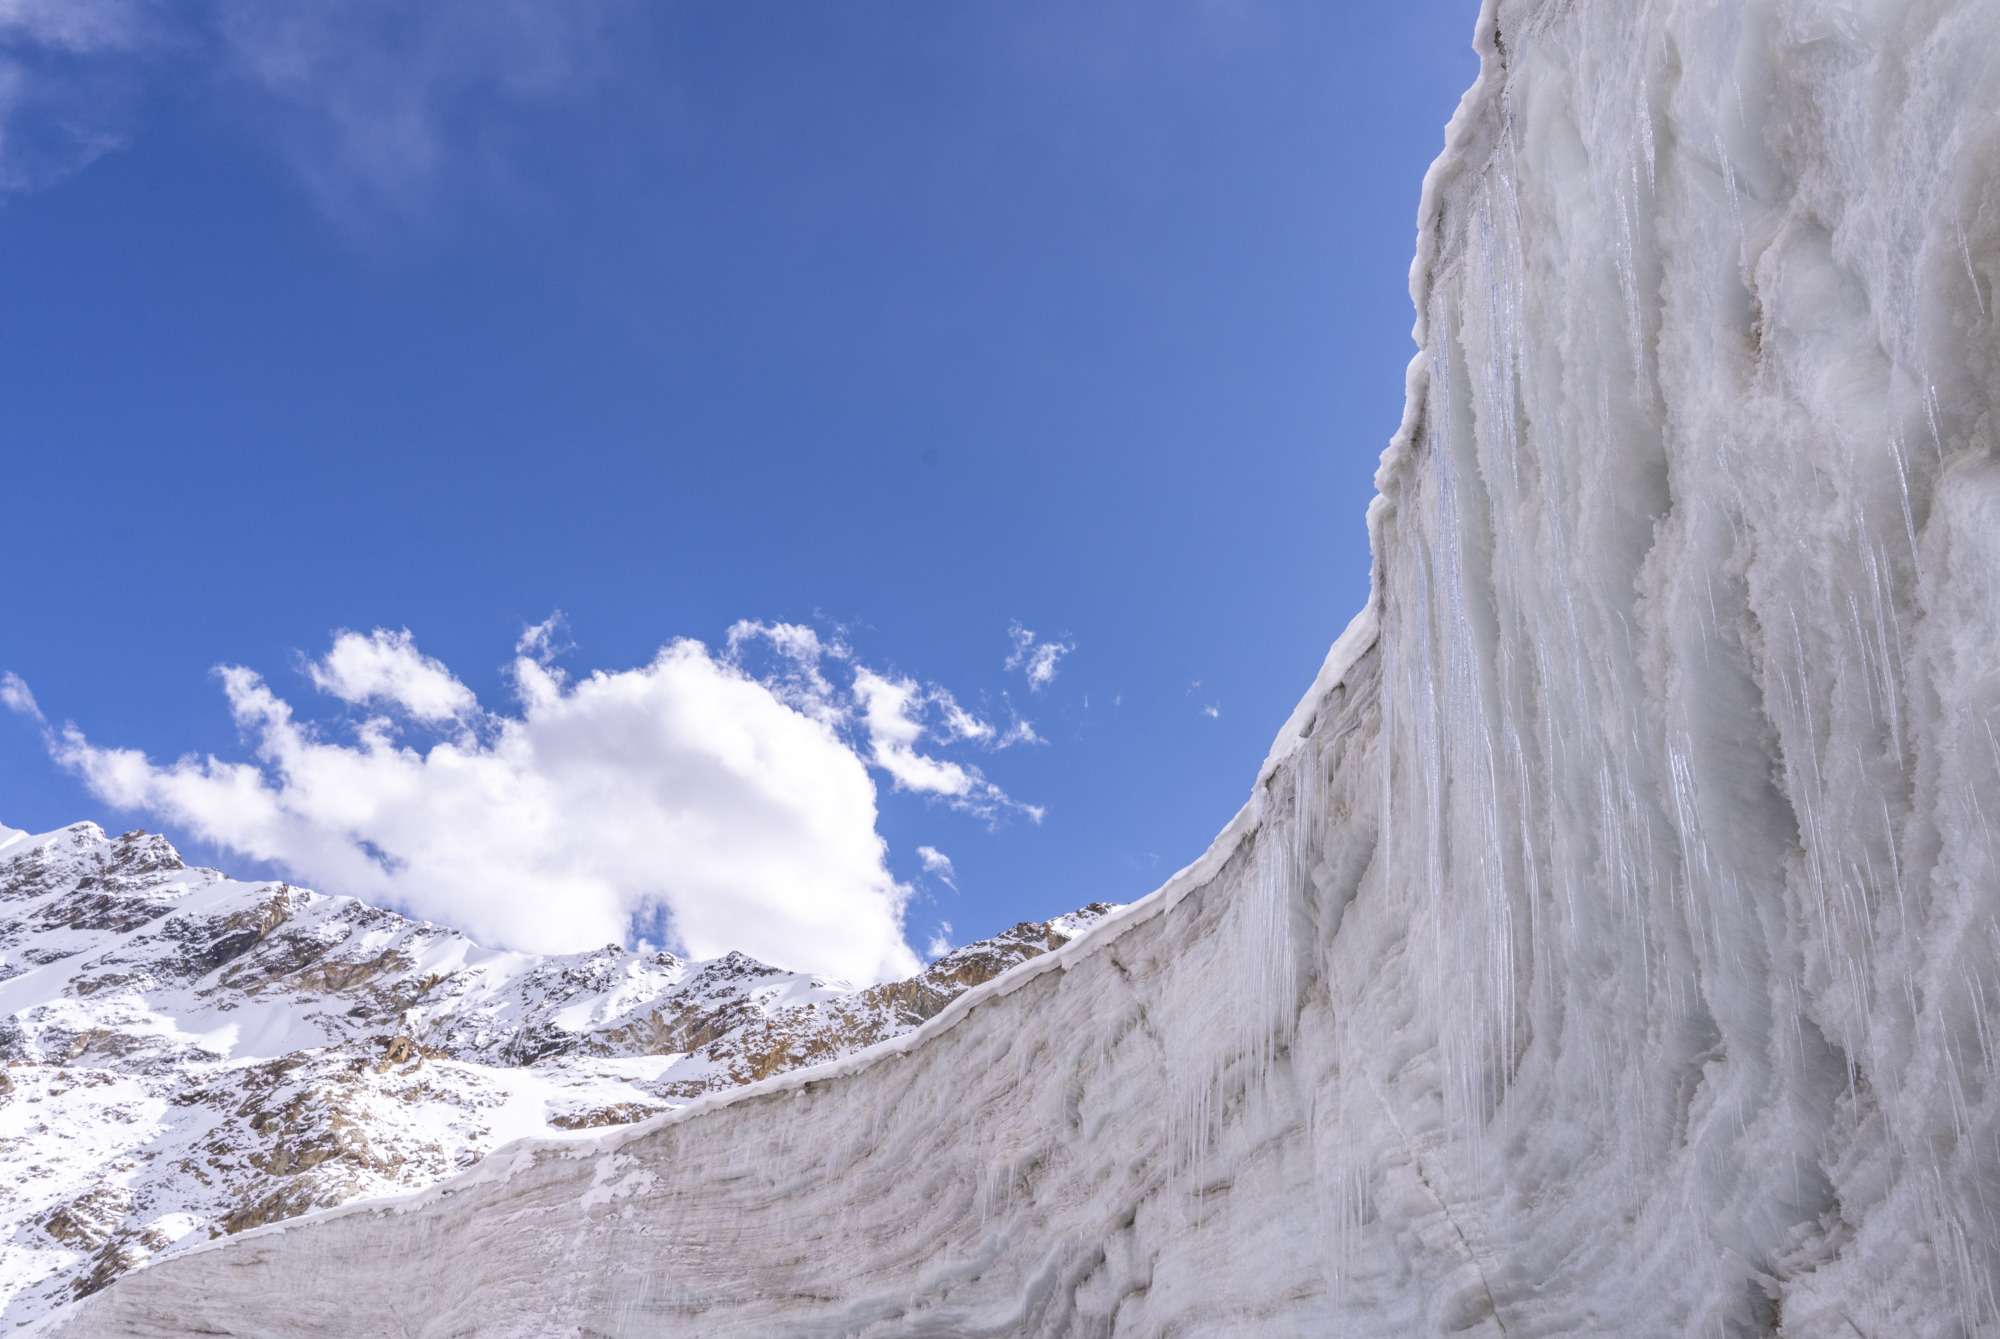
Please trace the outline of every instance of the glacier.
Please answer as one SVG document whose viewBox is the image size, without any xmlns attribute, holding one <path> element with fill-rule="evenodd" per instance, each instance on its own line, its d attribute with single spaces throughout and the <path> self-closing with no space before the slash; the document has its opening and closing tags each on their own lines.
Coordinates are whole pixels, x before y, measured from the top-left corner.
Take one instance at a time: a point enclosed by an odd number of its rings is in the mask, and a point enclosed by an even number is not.
<svg viewBox="0 0 2000 1339">
<path fill-rule="evenodd" d="M 1967 1336 L 2000 1332 L 2000 852 L 2000 431 L 1994 311 L 2000 274 L 2000 7 L 1989 0 L 1488 0 L 1474 34 L 1481 69 L 1424 184 L 1412 284 L 1419 351 L 1370 513 L 1374 591 L 1279 737 L 1246 805 L 1199 863 L 1078 938 L 965 993 L 917 1031 L 585 1141 L 521 1141 L 421 1193 L 257 1229 L 134 1272 L 54 1321 L 65 1338 L 104 1335 L 1606 1335 Z"/>
</svg>

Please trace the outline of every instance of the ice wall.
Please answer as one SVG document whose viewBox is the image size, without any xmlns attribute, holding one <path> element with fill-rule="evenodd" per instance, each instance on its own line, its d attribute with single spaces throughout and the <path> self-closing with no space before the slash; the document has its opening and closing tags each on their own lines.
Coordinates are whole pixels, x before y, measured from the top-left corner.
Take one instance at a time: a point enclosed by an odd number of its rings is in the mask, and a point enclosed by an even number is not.
<svg viewBox="0 0 2000 1339">
<path fill-rule="evenodd" d="M 707 1335 L 1969 1335 L 2000 1330 L 1999 872 L 1990 817 L 2000 813 L 2000 453 L 1993 313 L 2000 273 L 2000 5 L 1987 0 L 1526 0 L 1487 6 L 1477 34 L 1483 69 L 1424 188 L 1408 417 L 1378 476 L 1375 595 L 1282 735 L 1248 805 L 1204 861 L 1094 933 L 965 996 L 921 1032 L 829 1069 L 790 1076 L 585 1147 L 523 1147 L 414 1200 L 248 1235 L 129 1276 L 79 1310 L 64 1334 Z"/>
</svg>

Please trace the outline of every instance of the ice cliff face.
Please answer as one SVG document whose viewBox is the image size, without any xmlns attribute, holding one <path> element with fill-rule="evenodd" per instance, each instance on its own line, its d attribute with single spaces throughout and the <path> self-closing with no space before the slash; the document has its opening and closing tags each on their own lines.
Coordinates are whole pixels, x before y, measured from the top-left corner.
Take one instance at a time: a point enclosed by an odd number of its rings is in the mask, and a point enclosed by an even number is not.
<svg viewBox="0 0 2000 1339">
<path fill-rule="evenodd" d="M 1992 820 L 2000 817 L 2000 345 L 2000 6 L 1987 1 L 1509 0 L 1480 18 L 1481 73 L 1426 184 L 1413 287 L 1420 315 L 1407 418 L 1379 473 L 1374 601 L 1338 644 L 1237 817 L 1203 861 L 1082 938 L 961 996 L 921 1029 L 826 1067 L 789 1073 L 585 1143 L 524 1142 L 418 1197 L 250 1233 L 129 1275 L 79 1309 L 65 1334 L 526 1335 L 1968 1335 L 2000 1329 L 2000 874 Z"/>
<path fill-rule="evenodd" d="M 914 1028 L 968 988 L 1061 944 L 1113 909 L 1103 904 L 956 950 L 913 979 L 864 989 L 771 968 L 737 953 L 706 963 L 610 948 L 556 958 L 485 950 L 455 931 L 278 883 L 238 883 L 186 864 L 163 838 L 134 832 L 114 840 L 85 824 L 37 837 L 0 829 L 0 1273 L 0 1325 L 28 1322 L 163 1253 L 352 1200 L 419 1189 L 470 1166 L 494 1147 L 522 1137 L 571 1138 L 669 1111 L 699 1096 L 849 1053 Z"/>
</svg>

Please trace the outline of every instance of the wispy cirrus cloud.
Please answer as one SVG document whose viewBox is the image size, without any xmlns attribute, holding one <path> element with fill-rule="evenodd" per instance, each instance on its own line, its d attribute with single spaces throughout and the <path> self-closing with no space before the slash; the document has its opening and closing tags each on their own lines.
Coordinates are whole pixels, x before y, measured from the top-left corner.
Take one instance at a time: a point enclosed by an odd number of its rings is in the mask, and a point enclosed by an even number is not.
<svg viewBox="0 0 2000 1339">
<path fill-rule="evenodd" d="M 926 957 L 934 961 L 950 953 L 954 949 L 949 936 L 954 932 L 950 921 L 942 921 L 929 939 L 926 950 Z"/>
<path fill-rule="evenodd" d="M 1039 823 L 1044 810 L 1015 802 L 973 766 L 920 753 L 916 745 L 927 736 L 993 741 L 997 734 L 992 726 L 962 711 L 946 692 L 918 684 L 915 680 L 878 674 L 857 666 L 853 689 L 868 742 L 870 762 L 888 774 L 896 788 L 938 797 L 954 808 L 992 822 L 1009 812 L 1017 812 Z M 927 726 L 926 717 L 934 714 L 942 719 L 942 727 Z"/>
<path fill-rule="evenodd" d="M 39 723 L 46 720 L 27 684 L 15 672 L 0 673 L 0 704 L 12 711 Z"/>
<path fill-rule="evenodd" d="M 390 0 L 326 0 L 310 5 L 272 4 L 265 0 L 216 0 L 212 21 L 214 63 L 219 82 L 247 112 L 246 122 L 274 146 L 328 213 L 346 224 L 367 228 L 380 219 L 422 213 L 436 188 L 454 171 L 504 173 L 505 147 L 495 112 L 504 106 L 554 99 L 604 73 L 612 58 L 611 26 L 627 7 L 619 0 L 434 0 L 417 6 Z"/>
<path fill-rule="evenodd" d="M 319 0 L 308 5 L 244 0 L 0 0 L 0 192 L 43 188 L 132 139 L 145 94 L 159 87 L 205 92 L 246 133 L 277 152 L 329 217 L 355 231 L 422 217 L 450 180 L 468 173 L 505 178 L 507 109 L 557 99 L 602 77 L 614 64 L 616 22 L 631 10 L 629 0 L 435 0 L 418 6 L 385 0 Z"/>
<path fill-rule="evenodd" d="M 937 877 L 948 886 L 956 888 L 954 866 L 950 858 L 935 848 L 927 845 L 921 845 L 916 850 L 925 872 Z"/>
<path fill-rule="evenodd" d="M 0 42 L 11 48 L 22 44 L 78 53 L 124 48 L 135 44 L 148 25 L 150 7 L 133 0 L 0 0 Z"/>
<path fill-rule="evenodd" d="M 0 191 L 16 192 L 44 187 L 75 172 L 126 141 L 143 56 L 161 46 L 163 30 L 157 6 L 138 0 L 0 0 Z"/>
<path fill-rule="evenodd" d="M 1032 692 L 1038 692 L 1056 680 L 1059 659 L 1075 650 L 1075 643 L 1050 640 L 1037 641 L 1037 634 L 1016 621 L 1009 626 L 1009 635 L 1013 648 L 1003 664 L 1007 670 L 1022 669 Z"/>
<path fill-rule="evenodd" d="M 889 776 L 894 789 L 923 795 L 992 823 L 1014 814 L 1039 822 L 1045 811 L 1013 800 L 971 763 L 942 758 L 920 747 L 927 741 L 939 745 L 970 743 L 993 749 L 1032 739 L 1040 742 L 1026 722 L 1016 718 L 1005 731 L 962 706 L 946 688 L 892 673 L 878 672 L 856 662 L 854 652 L 839 639 L 823 640 L 814 629 L 798 625 L 739 622 L 728 633 L 729 654 L 741 661 L 757 646 L 770 653 L 759 677 L 795 709 L 848 730 L 870 764 Z M 827 678 L 826 666 L 842 665 L 850 686 L 844 691 Z"/>
</svg>

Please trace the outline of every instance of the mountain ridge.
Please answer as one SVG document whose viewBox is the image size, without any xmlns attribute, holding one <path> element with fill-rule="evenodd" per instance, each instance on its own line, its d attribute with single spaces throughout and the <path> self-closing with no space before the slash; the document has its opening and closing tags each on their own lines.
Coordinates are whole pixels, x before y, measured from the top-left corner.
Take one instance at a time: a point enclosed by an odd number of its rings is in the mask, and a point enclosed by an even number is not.
<svg viewBox="0 0 2000 1339">
<path fill-rule="evenodd" d="M 738 952 L 699 962 L 611 945 L 585 954 L 539 955 L 483 948 L 457 930 L 281 881 L 239 882 L 184 862 L 166 838 L 136 830 L 114 838 L 88 822 L 40 835 L 0 831 L 0 1162 L 11 1165 L 13 1189 L 0 1199 L 0 1321 L 25 1322 L 99 1289 L 125 1271 L 188 1245 L 367 1197 L 418 1191 L 516 1138 L 578 1136 L 660 1115 L 703 1095 L 839 1058 L 914 1029 L 968 989 L 1065 943 L 1116 908 L 1104 902 L 1049 922 L 1029 922 L 943 955 L 915 978 L 865 987 L 772 967 Z"/>
</svg>

